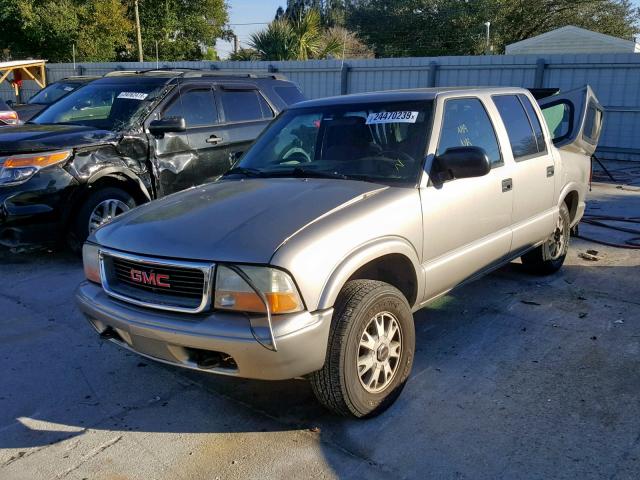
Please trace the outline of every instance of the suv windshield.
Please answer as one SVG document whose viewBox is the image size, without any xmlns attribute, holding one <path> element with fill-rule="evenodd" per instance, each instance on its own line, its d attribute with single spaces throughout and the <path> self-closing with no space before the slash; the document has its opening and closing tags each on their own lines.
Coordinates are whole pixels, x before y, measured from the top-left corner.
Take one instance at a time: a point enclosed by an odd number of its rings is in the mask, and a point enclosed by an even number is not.
<svg viewBox="0 0 640 480">
<path fill-rule="evenodd" d="M 432 101 L 380 103 L 293 109 L 284 113 L 265 131 L 243 158 L 237 167 L 229 172 L 253 176 L 289 176 L 342 178 L 363 180 L 386 184 L 416 185 L 422 168 L 431 121 Z"/>
<path fill-rule="evenodd" d="M 83 85 L 82 83 L 76 82 L 56 82 L 45 87 L 28 100 L 27 104 L 35 104 L 48 105 L 56 101 L 65 95 Z"/>
<path fill-rule="evenodd" d="M 94 82 L 72 92 L 49 107 L 33 119 L 30 123 L 41 124 L 74 124 L 115 131 L 123 129 L 131 125 L 136 119 L 155 99 L 166 83 L 166 79 L 126 79 L 128 81 Z"/>
</svg>

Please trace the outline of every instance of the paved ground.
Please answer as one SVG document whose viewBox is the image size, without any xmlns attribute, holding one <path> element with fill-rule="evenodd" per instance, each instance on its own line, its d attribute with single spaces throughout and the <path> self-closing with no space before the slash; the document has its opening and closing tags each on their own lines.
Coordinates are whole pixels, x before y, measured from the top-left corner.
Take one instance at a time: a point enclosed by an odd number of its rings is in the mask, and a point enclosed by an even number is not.
<svg viewBox="0 0 640 480">
<path fill-rule="evenodd" d="M 267 383 L 215 377 L 155 364 L 100 341 L 74 308 L 71 292 L 83 276 L 78 259 L 61 253 L 0 254 L 0 479 L 27 479 L 404 478 L 535 479 L 636 479 L 640 477 L 640 251 L 613 249 L 576 240 L 561 274 L 541 279 L 525 275 L 516 263 L 456 292 L 417 315 L 417 351 L 414 372 L 398 403 L 381 417 L 366 422 L 334 418 L 316 405 L 308 385 L 302 381 Z M 592 194 L 591 212 L 639 215 L 640 193 L 598 185 Z M 589 249 L 597 250 L 598 261 L 586 261 L 577 255 Z"/>
</svg>

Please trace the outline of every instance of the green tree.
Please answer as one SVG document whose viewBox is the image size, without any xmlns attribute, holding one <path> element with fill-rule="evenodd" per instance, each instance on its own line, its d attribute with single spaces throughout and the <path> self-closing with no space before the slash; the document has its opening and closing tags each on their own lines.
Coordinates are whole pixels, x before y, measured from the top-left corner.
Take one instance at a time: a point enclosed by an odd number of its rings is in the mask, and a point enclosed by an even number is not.
<svg viewBox="0 0 640 480">
<path fill-rule="evenodd" d="M 272 21 L 264 30 L 255 33 L 251 35 L 249 43 L 250 47 L 258 54 L 261 60 L 292 60 L 297 59 L 296 38 L 295 33 L 289 22 L 285 19 L 281 19 Z"/>
<path fill-rule="evenodd" d="M 118 0 L 91 0 L 78 8 L 78 17 L 82 28 L 78 28 L 77 39 L 77 46 L 78 58 L 84 61 L 110 61 L 129 56 L 133 49 L 132 38 L 134 34 L 134 27 L 132 22 L 127 16 L 127 8 Z"/>
<path fill-rule="evenodd" d="M 40 57 L 53 62 L 71 62 L 73 44 L 77 53 L 76 58 L 80 61 L 108 61 L 137 59 L 135 32 L 133 25 L 133 0 L 0 0 L 0 45 L 12 58 Z M 224 26 L 228 20 L 227 7 L 224 0 L 139 0 L 144 51 L 146 55 L 155 58 L 155 42 L 158 40 L 161 60 L 196 60 L 215 57 L 215 40 L 228 34 Z"/>
<path fill-rule="evenodd" d="M 639 10 L 629 0 L 584 0 L 580 1 L 558 0 L 539 0 L 535 2 L 495 0 L 499 14 L 496 18 L 496 24 L 491 26 L 501 53 L 504 45 L 518 41 L 567 25 L 573 25 L 606 34 L 630 40 L 637 30 L 640 17 Z"/>
<path fill-rule="evenodd" d="M 277 9 L 275 19 L 279 19 L 284 18 L 292 20 L 304 15 L 312 10 L 316 10 L 320 15 L 321 24 L 325 27 L 344 26 L 346 10 L 345 0 L 287 0 L 286 7 L 280 7 Z"/>
<path fill-rule="evenodd" d="M 16 59 L 30 56 L 47 59 L 51 61 L 71 61 L 72 53 L 72 45 L 76 42 L 80 21 L 77 5 L 71 0 L 59 0 L 43 2 L 32 0 L 0 0 L 0 43 L 10 52 L 10 56 Z"/>
<path fill-rule="evenodd" d="M 319 59 L 341 55 L 344 49 L 345 40 L 354 38 L 345 34 L 341 36 L 331 29 L 323 28 L 319 11 L 312 8 L 304 13 L 300 10 L 295 18 L 284 16 L 270 23 L 266 29 L 252 35 L 249 43 L 252 50 L 256 51 L 261 60 L 300 60 Z"/>
<path fill-rule="evenodd" d="M 255 49 L 249 48 L 240 48 L 237 52 L 233 52 L 229 57 L 229 60 L 236 61 L 254 61 L 261 60 L 261 56 Z"/>
<path fill-rule="evenodd" d="M 140 13 L 143 48 L 145 56 L 155 59 L 155 44 L 157 40 L 160 59 L 165 61 L 186 60 L 201 60 L 207 53 L 207 49 L 213 49 L 217 38 L 227 38 L 229 33 L 225 26 L 228 21 L 227 5 L 224 0 L 140 0 Z"/>
<path fill-rule="evenodd" d="M 409 56 L 466 55 L 485 53 L 485 22 L 491 21 L 491 43 L 495 53 L 503 53 L 506 44 L 525 39 L 568 24 L 574 25 L 611 35 L 627 38 L 638 28 L 639 10 L 628 0 L 479 0 L 470 1 L 456 0 L 351 0 L 347 12 L 347 26 L 356 32 L 363 41 L 372 48 L 378 57 Z"/>
</svg>

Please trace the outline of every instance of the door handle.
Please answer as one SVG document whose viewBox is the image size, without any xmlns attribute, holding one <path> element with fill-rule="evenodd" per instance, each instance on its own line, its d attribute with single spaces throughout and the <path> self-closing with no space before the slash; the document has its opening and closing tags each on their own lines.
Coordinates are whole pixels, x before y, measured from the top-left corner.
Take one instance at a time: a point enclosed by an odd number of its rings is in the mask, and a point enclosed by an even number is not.
<svg viewBox="0 0 640 480">
<path fill-rule="evenodd" d="M 207 143 L 215 145 L 222 143 L 224 141 L 222 137 L 219 137 L 214 134 L 213 134 L 206 140 L 206 144 Z"/>
<path fill-rule="evenodd" d="M 548 177 L 552 177 L 554 175 L 554 171 L 555 171 L 553 164 L 552 166 L 547 166 L 546 172 L 547 176 Z"/>
<path fill-rule="evenodd" d="M 502 192 L 507 192 L 512 190 L 513 185 L 511 177 L 506 179 L 502 180 Z"/>
</svg>

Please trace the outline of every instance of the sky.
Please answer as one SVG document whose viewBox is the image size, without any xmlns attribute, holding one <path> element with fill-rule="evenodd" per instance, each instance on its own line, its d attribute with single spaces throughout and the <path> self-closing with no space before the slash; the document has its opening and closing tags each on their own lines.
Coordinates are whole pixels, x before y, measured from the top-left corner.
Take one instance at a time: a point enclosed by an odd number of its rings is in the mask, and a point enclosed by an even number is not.
<svg viewBox="0 0 640 480">
<path fill-rule="evenodd" d="M 286 0 L 227 0 L 230 7 L 229 10 L 231 27 L 239 37 L 241 47 L 246 47 L 251 34 L 264 28 L 274 17 L 278 6 L 282 6 L 286 5 Z M 216 45 L 218 55 L 222 58 L 226 58 L 233 49 L 233 46 L 231 42 L 218 41 Z M 251 25 L 239 25 L 237 24 L 258 23 Z"/>
</svg>

